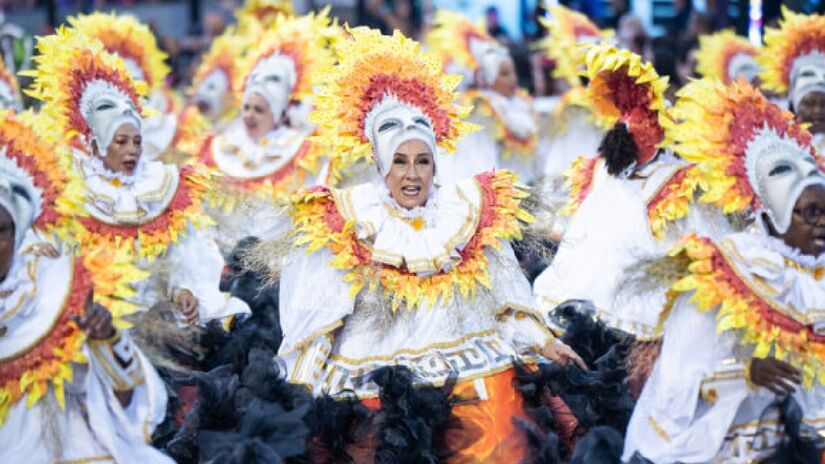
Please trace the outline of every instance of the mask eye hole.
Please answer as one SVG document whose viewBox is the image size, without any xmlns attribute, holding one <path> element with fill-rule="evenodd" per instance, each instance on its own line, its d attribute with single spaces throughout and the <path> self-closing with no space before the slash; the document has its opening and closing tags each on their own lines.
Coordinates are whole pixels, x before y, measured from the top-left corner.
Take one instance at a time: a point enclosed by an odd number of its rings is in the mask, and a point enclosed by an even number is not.
<svg viewBox="0 0 825 464">
<path fill-rule="evenodd" d="M 390 120 L 392 121 L 387 121 L 381 124 L 381 125 L 378 130 L 379 134 L 380 133 L 390 130 L 399 126 L 399 122 L 394 120 Z"/>
<path fill-rule="evenodd" d="M 415 123 L 421 125 L 425 127 L 430 128 L 430 125 L 426 118 L 422 117 L 416 117 L 414 120 Z"/>
<path fill-rule="evenodd" d="M 272 75 L 265 77 L 265 81 L 277 83 L 279 83 L 282 81 L 281 80 L 280 76 Z"/>
<path fill-rule="evenodd" d="M 788 172 L 792 171 L 792 167 L 786 164 L 782 164 L 775 167 L 769 172 L 769 176 L 776 176 L 788 173 Z"/>
<path fill-rule="evenodd" d="M 110 102 L 103 102 L 96 107 L 96 111 L 102 111 L 109 110 L 114 108 L 114 104 Z"/>
</svg>

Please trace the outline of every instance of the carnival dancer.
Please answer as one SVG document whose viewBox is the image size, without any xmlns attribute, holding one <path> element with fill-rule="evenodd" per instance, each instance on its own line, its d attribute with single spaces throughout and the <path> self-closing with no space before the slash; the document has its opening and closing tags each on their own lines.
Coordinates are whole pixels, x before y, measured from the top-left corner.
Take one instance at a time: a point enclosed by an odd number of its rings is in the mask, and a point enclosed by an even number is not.
<svg viewBox="0 0 825 464">
<path fill-rule="evenodd" d="M 476 462 L 504 462 L 522 457 L 524 441 L 511 417 L 523 417 L 521 402 L 512 385 L 514 359 L 530 365 L 543 356 L 559 363 L 582 362 L 578 356 L 545 328 L 543 317 L 533 309 L 528 285 L 508 242 L 521 236 L 521 222 L 531 219 L 519 204 L 527 194 L 508 171 L 482 173 L 465 180 L 443 177 L 438 152 L 453 149 L 458 138 L 474 128 L 464 120 L 467 109 L 456 105 L 455 78 L 443 75 L 437 56 L 418 52 L 418 44 L 397 32 L 391 37 L 372 29 L 354 28 L 340 46 L 341 63 L 329 70 L 325 85 L 318 91 L 313 118 L 334 155 L 353 160 L 372 156 L 379 176 L 376 181 L 341 190 L 318 187 L 295 195 L 292 214 L 295 240 L 280 273 L 280 309 L 284 340 L 279 353 L 289 381 L 304 385 L 316 394 L 347 395 L 352 391 L 361 400 L 374 401 L 379 390 L 367 374 L 386 365 L 407 366 L 420 384 L 438 386 L 456 378 L 456 390 L 479 400 L 453 409 L 461 419 L 485 432 L 481 439 L 455 457 Z M 280 265 L 282 259 L 268 251 L 283 247 L 274 241 L 259 246 L 249 260 Z"/>
<path fill-rule="evenodd" d="M 442 174 L 452 178 L 465 178 L 492 169 L 510 169 L 516 172 L 522 182 L 532 182 L 535 176 L 536 153 L 540 151 L 537 123 L 530 96 L 519 87 L 514 62 L 508 50 L 485 32 L 483 27 L 475 25 L 462 15 L 445 11 L 438 11 L 432 29 L 426 40 L 428 46 L 442 56 L 444 63 L 451 71 L 459 70 L 460 74 L 472 76 L 472 85 L 463 94 L 463 103 L 475 109 L 470 119 L 484 129 L 471 134 L 461 142 L 455 154 L 439 160 Z"/>
<path fill-rule="evenodd" d="M 680 153 L 706 173 L 708 187 L 701 199 L 727 210 L 753 213 L 755 230 L 713 239 L 690 234 L 670 253 L 682 264 L 684 274 L 671 287 L 672 295 L 662 314 L 664 338 L 661 354 L 638 402 L 626 436 L 625 459 L 637 452 L 654 463 L 703 462 L 742 463 L 760 461 L 776 451 L 777 444 L 791 434 L 814 439 L 825 431 L 825 334 L 823 330 L 825 293 L 821 280 L 825 250 L 825 176 L 816 165 L 809 133 L 793 120 L 793 115 L 769 103 L 759 91 L 741 81 L 726 86 L 715 81 L 703 80 L 691 83 L 682 90 L 673 115 L 681 122 L 674 136 Z M 806 457 L 798 456 L 799 462 L 819 462 L 819 440 Z M 796 409 L 800 423 L 787 422 Z"/>
<path fill-rule="evenodd" d="M 241 87 L 243 76 L 242 64 L 253 35 L 242 35 L 233 29 L 224 33 L 213 41 L 209 49 L 203 56 L 193 78 L 192 85 L 192 102 L 209 123 L 212 131 L 222 131 L 236 116 L 241 107 L 241 103 L 238 99 L 238 94 L 234 90 Z"/>
<path fill-rule="evenodd" d="M 547 29 L 548 35 L 538 43 L 540 49 L 554 64 L 553 77 L 561 80 L 570 87 L 561 97 L 557 97 L 550 112 L 549 126 L 541 129 L 550 134 L 546 153 L 539 153 L 542 165 L 541 174 L 545 183 L 544 187 L 552 191 L 560 191 L 565 178 L 563 174 L 579 156 L 594 157 L 598 156 L 598 147 L 607 128 L 598 127 L 602 120 L 595 117 L 588 105 L 589 101 L 580 75 L 582 44 L 589 43 L 608 42 L 612 40 L 613 35 L 612 31 L 602 31 L 585 16 L 562 6 L 548 6 L 549 18 L 540 18 L 540 23 Z"/>
<path fill-rule="evenodd" d="M 212 223 L 203 212 L 203 198 L 212 184 L 208 170 L 194 164 L 180 168 L 142 158 L 141 133 L 143 122 L 139 97 L 144 87 L 135 84 L 121 59 L 106 52 L 101 43 L 73 29 L 60 28 L 54 35 L 39 38 L 38 69 L 30 74 L 35 78 L 29 94 L 45 102 L 38 123 L 42 133 L 55 137 L 64 149 L 59 151 L 71 168 L 67 170 L 72 188 L 65 188 L 58 203 L 60 214 L 71 219 L 66 229 L 57 231 L 60 241 L 78 249 L 80 253 L 90 253 L 97 249 L 123 249 L 129 252 L 135 264 L 151 272 L 152 278 L 141 285 L 138 298 L 144 308 L 170 299 L 180 305 L 185 321 L 206 320 L 248 311 L 246 305 L 236 299 L 227 299 L 218 289 L 224 261 L 214 241 Z"/>
<path fill-rule="evenodd" d="M 778 28 L 767 28 L 765 35 L 765 45 L 758 58 L 762 70 L 760 74 L 761 84 L 765 90 L 782 95 L 787 95 L 790 110 L 794 113 L 800 122 L 812 124 L 809 129 L 813 136 L 814 145 L 820 155 L 825 151 L 825 16 L 813 14 L 809 15 L 796 13 L 783 7 L 783 17 Z"/>
<path fill-rule="evenodd" d="M 275 26 L 258 38 L 243 67 L 244 78 L 236 90 L 241 96 L 241 112 L 226 128 L 207 139 L 199 155 L 201 161 L 222 173 L 223 187 L 239 193 L 242 201 L 216 204 L 211 213 L 218 222 L 223 240 L 233 243 L 247 234 L 265 238 L 277 235 L 283 227 L 288 228 L 288 221 L 277 214 L 270 205 L 301 188 L 314 185 L 321 169 L 323 154 L 320 146 L 309 139 L 314 129 L 301 124 L 293 125 L 287 115 L 291 106 L 311 96 L 319 81 L 321 70 L 334 64 L 334 56 L 330 44 L 335 32 L 325 11 L 298 17 L 279 16 Z"/>
<path fill-rule="evenodd" d="M 172 463 L 169 458 L 147 444 L 148 435 L 165 417 L 166 391 L 153 367 L 129 338 L 123 317 L 137 309 L 126 301 L 133 291 L 130 284 L 143 276 L 120 252 L 99 250 L 91 255 L 75 257 L 68 255 L 44 256 L 36 252 L 38 238 L 29 228 L 41 216 L 43 199 L 35 181 L 42 173 L 27 170 L 39 167 L 33 158 L 47 149 L 34 135 L 31 127 L 17 120 L 9 112 L 1 112 L 0 132 L 0 273 L 0 416 L 0 459 L 4 462 L 118 462 Z"/>
<path fill-rule="evenodd" d="M 696 54 L 696 71 L 703 77 L 715 79 L 727 84 L 735 81 L 741 78 L 750 83 L 755 84 L 758 79 L 761 68 L 756 59 L 760 49 L 755 47 L 745 38 L 738 35 L 732 30 L 725 30 L 712 34 L 699 36 L 699 48 Z"/>
<path fill-rule="evenodd" d="M 150 111 L 156 113 L 144 119 L 142 130 L 144 156 L 151 161 L 164 155 L 171 145 L 177 129 L 177 118 L 182 106 L 180 99 L 166 83 L 170 68 L 166 63 L 167 55 L 161 51 L 151 30 L 132 16 L 96 12 L 86 15 L 80 15 L 68 18 L 69 24 L 75 29 L 91 38 L 100 40 L 107 51 L 122 58 L 133 80 L 146 83 L 148 87 L 148 99 L 145 105 Z"/>
</svg>

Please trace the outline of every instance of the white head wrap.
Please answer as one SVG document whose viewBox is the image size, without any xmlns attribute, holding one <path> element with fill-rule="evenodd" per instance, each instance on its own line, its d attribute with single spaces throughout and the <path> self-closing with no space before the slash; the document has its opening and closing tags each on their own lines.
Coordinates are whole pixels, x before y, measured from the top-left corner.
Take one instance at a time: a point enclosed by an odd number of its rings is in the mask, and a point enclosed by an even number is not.
<svg viewBox="0 0 825 464">
<path fill-rule="evenodd" d="M 207 117 L 212 120 L 216 120 L 223 114 L 225 97 L 230 90 L 230 84 L 229 79 L 225 72 L 219 69 L 215 69 L 209 73 L 195 90 L 194 99 L 195 103 L 205 103 L 208 108 Z"/>
<path fill-rule="evenodd" d="M 102 80 L 94 80 L 87 84 L 81 97 L 81 114 L 91 130 L 92 139 L 88 141 L 90 145 L 92 141 L 96 141 L 101 156 L 106 156 L 107 151 L 117 129 L 125 124 L 133 124 L 140 132 L 142 128 L 142 121 L 132 101 L 126 94 L 109 82 Z"/>
<path fill-rule="evenodd" d="M 245 104 L 249 96 L 254 93 L 264 98 L 268 103 L 276 121 L 282 116 L 289 102 L 291 93 L 296 83 L 297 73 L 293 60 L 287 56 L 275 53 L 258 62 L 248 76 L 242 102 Z"/>
<path fill-rule="evenodd" d="M 729 60 L 727 68 L 727 73 L 728 77 L 731 81 L 735 81 L 740 76 L 748 82 L 753 83 L 759 75 L 760 67 L 752 55 L 745 53 L 737 53 Z"/>
<path fill-rule="evenodd" d="M 510 55 L 508 50 L 497 42 L 474 39 L 470 38 L 469 49 L 475 60 L 480 65 L 477 73 L 478 85 L 482 87 L 490 86 L 496 79 L 499 73 L 501 65 Z"/>
<path fill-rule="evenodd" d="M 815 51 L 808 54 L 800 56 L 794 60 L 791 68 L 790 79 L 791 83 L 789 95 L 795 111 L 798 110 L 800 102 L 804 97 L 813 92 L 820 92 L 825 93 L 825 54 L 819 51 Z"/>
<path fill-rule="evenodd" d="M 0 147 L 0 204 L 10 215 L 15 225 L 15 250 L 19 249 L 25 235 L 36 218 L 41 213 L 42 192 L 34 186 L 33 182 L 28 173 L 18 166 L 13 160 L 6 157 L 6 147 Z"/>
<path fill-rule="evenodd" d="M 748 179 L 756 194 L 763 204 L 763 212 L 767 214 L 779 233 L 785 233 L 789 228 L 794 207 L 798 198 L 805 189 L 812 185 L 825 185 L 825 176 L 818 167 L 812 155 L 794 140 L 786 136 L 781 136 L 774 130 L 766 126 L 747 144 L 745 163 Z"/>
<path fill-rule="evenodd" d="M 428 117 L 416 106 L 401 102 L 393 95 L 387 94 L 378 102 L 374 106 L 365 119 L 364 131 L 372 146 L 378 170 L 382 177 L 386 177 L 390 170 L 393 156 L 400 145 L 411 140 L 421 140 L 427 145 L 436 159 L 436 141 L 432 123 Z"/>
</svg>

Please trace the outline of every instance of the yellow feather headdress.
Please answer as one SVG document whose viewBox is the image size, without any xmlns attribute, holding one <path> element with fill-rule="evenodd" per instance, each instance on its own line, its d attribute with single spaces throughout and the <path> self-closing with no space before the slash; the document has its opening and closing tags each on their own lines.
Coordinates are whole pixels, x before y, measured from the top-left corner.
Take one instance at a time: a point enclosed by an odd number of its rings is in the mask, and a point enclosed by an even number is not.
<svg viewBox="0 0 825 464">
<path fill-rule="evenodd" d="M 745 55 L 755 58 L 760 51 L 745 38 L 738 35 L 732 30 L 726 30 L 714 34 L 704 35 L 699 38 L 699 49 L 697 55 L 697 71 L 704 77 L 714 78 L 726 83 L 732 82 L 737 76 L 730 75 L 730 68 L 731 60 L 740 55 Z"/>
<path fill-rule="evenodd" d="M 144 80 L 149 88 L 149 93 L 153 92 L 162 86 L 170 68 L 165 63 L 167 55 L 159 49 L 156 39 L 150 28 L 132 16 L 100 13 L 96 12 L 88 15 L 80 15 L 68 18 L 69 24 L 79 32 L 102 42 L 105 49 L 110 53 L 115 54 L 126 60 L 131 60 L 141 71 L 144 79 L 138 79 L 139 76 L 131 76 L 137 80 Z"/>
<path fill-rule="evenodd" d="M 642 164 L 653 158 L 658 147 L 668 145 L 667 129 L 672 123 L 666 104 L 664 93 L 668 86 L 668 77 L 659 77 L 651 63 L 643 61 L 640 56 L 629 51 L 618 49 L 609 43 L 601 43 L 590 46 L 582 57 L 585 67 L 583 74 L 588 78 L 587 97 L 590 102 L 590 107 L 598 123 L 604 127 L 609 128 L 620 122 L 626 123 L 639 149 L 638 164 Z"/>
<path fill-rule="evenodd" d="M 758 209 L 760 205 L 748 178 L 745 162 L 747 146 L 765 127 L 769 127 L 780 136 L 791 139 L 803 149 L 814 154 L 810 144 L 811 135 L 796 122 L 792 114 L 769 102 L 761 92 L 742 79 L 726 86 L 719 81 L 706 78 L 691 82 L 679 91 L 679 99 L 673 109 L 673 116 L 679 122 L 669 131 L 674 141 L 674 150 L 685 160 L 696 163 L 706 179 L 707 187 L 700 201 L 718 206 L 725 214 Z"/>
<path fill-rule="evenodd" d="M 263 36 L 258 37 L 242 67 L 243 76 L 247 76 L 260 61 L 276 53 L 290 57 L 295 67 L 296 80 L 290 96 L 293 101 L 305 99 L 313 94 L 315 88 L 320 84 L 323 71 L 333 66 L 336 59 L 334 45 L 340 35 L 340 29 L 332 24 L 328 15 L 329 7 L 317 13 L 312 13 L 298 17 L 279 15 L 272 27 L 265 32 Z M 238 81 L 237 93 L 241 95 L 246 84 L 246 79 Z"/>
<path fill-rule="evenodd" d="M 445 10 L 438 10 L 434 19 L 433 27 L 426 37 L 425 42 L 428 48 L 440 56 L 445 68 L 452 64 L 456 64 L 474 72 L 480 66 L 470 49 L 470 41 L 475 40 L 486 42 L 495 42 L 495 39 L 488 34 L 482 25 L 473 23 L 466 17 L 461 14 Z"/>
<path fill-rule="evenodd" d="M 37 64 L 36 69 L 20 73 L 34 78 L 33 83 L 26 93 L 44 102 L 41 112 L 43 123 L 49 127 L 42 132 L 51 137 L 80 148 L 84 148 L 91 135 L 91 129 L 82 114 L 81 102 L 84 91 L 89 84 L 96 81 L 104 81 L 129 97 L 137 110 L 141 111 L 141 97 L 145 96 L 147 89 L 145 83 L 134 81 L 121 58 L 105 51 L 101 42 L 73 29 L 61 27 L 54 34 L 38 38 L 37 47 L 39 53 L 34 59 Z"/>
<path fill-rule="evenodd" d="M 559 5 L 546 7 L 551 14 L 551 18 L 540 17 L 539 22 L 548 30 L 548 36 L 537 43 L 538 47 L 545 52 L 548 57 L 554 61 L 553 77 L 566 79 L 570 85 L 575 87 L 581 85 L 579 67 L 582 51 L 580 44 L 591 42 L 608 41 L 613 38 L 613 30 L 602 30 L 584 15 Z"/>
<path fill-rule="evenodd" d="M 258 30 L 265 30 L 271 28 L 275 23 L 279 16 L 292 16 L 294 12 L 293 9 L 292 0 L 246 0 L 243 6 L 235 11 L 235 15 L 240 29 L 244 34 Z"/>
<path fill-rule="evenodd" d="M 791 73 L 794 61 L 800 57 L 815 52 L 825 54 L 825 16 L 812 14 L 808 15 L 795 13 L 783 6 L 783 18 L 780 22 L 780 28 L 767 28 L 764 39 L 765 45 L 757 59 L 762 68 L 760 75 L 761 84 L 764 89 L 777 94 L 786 94 L 790 88 Z"/>
<path fill-rule="evenodd" d="M 386 95 L 391 94 L 399 101 L 419 108 L 432 122 L 437 145 L 448 153 L 454 151 L 457 139 L 476 129 L 475 125 L 464 121 L 471 109 L 457 105 L 459 95 L 454 92 L 462 77 L 442 73 L 442 63 L 435 53 L 420 52 L 420 44 L 397 31 L 391 36 L 384 36 L 378 31 L 363 27 L 348 29 L 350 38 L 339 43 L 338 54 L 341 58 L 338 65 L 327 69 L 323 74 L 323 86 L 316 95 L 314 102 L 315 109 L 309 118 L 321 128 L 320 142 L 331 149 L 333 159 L 342 166 L 348 166 L 360 160 L 372 160 L 373 152 L 365 131 L 365 120 L 369 113 Z"/>
<path fill-rule="evenodd" d="M 197 89 L 210 74 L 217 70 L 223 72 L 227 77 L 230 94 L 235 89 L 242 87 L 243 77 L 243 59 L 252 42 L 245 36 L 229 31 L 214 39 L 208 51 L 203 56 L 199 65 L 193 77 L 192 90 Z"/>
</svg>

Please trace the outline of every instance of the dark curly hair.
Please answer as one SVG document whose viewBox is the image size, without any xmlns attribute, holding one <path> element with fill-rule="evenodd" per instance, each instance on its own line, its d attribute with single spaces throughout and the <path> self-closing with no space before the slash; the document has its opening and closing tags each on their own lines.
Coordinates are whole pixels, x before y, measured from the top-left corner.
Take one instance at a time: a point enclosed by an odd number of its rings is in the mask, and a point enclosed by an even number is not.
<svg viewBox="0 0 825 464">
<path fill-rule="evenodd" d="M 626 124 L 619 122 L 614 125 L 614 127 L 605 134 L 598 148 L 598 152 L 605 160 L 608 171 L 612 176 L 617 176 L 634 163 L 638 158 L 639 152 L 635 141 Z"/>
</svg>

